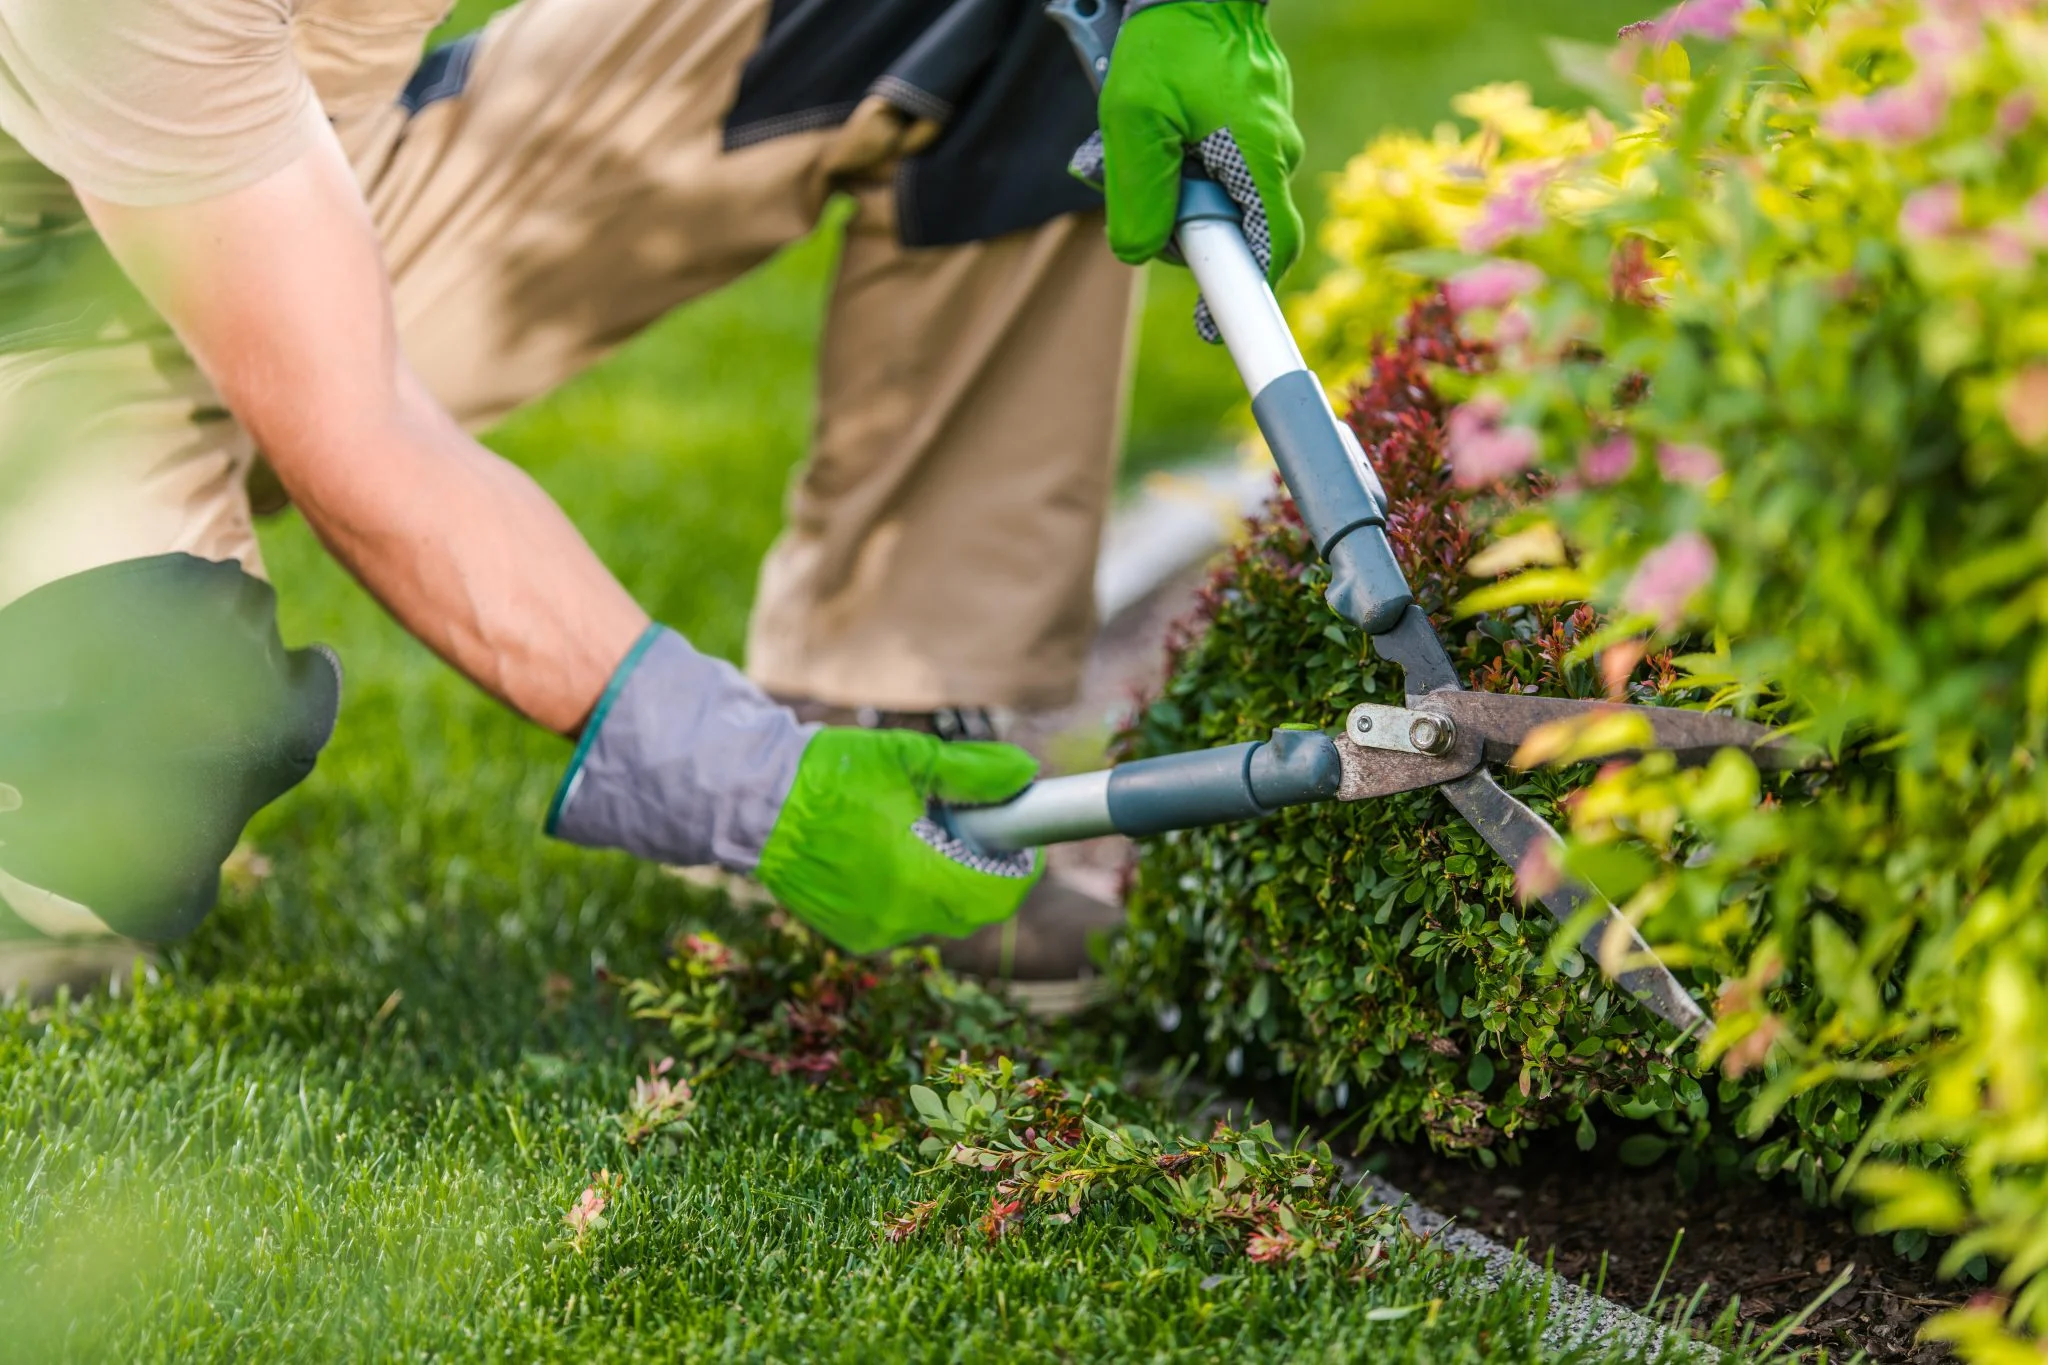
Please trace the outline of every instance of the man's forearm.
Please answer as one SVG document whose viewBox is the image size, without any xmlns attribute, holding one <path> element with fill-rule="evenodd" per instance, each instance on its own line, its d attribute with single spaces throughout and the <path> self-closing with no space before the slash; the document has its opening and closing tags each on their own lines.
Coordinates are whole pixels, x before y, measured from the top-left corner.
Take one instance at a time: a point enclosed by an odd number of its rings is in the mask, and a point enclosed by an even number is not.
<svg viewBox="0 0 2048 1365">
<path fill-rule="evenodd" d="M 586 718 L 620 661 L 649 623 L 648 617 L 608 572 L 560 509 L 524 472 L 480 446 L 456 427 L 407 372 L 396 412 L 371 430 L 345 433 L 346 456 L 292 463 L 279 474 L 320 539 L 409 630 L 465 675 L 531 719 L 561 733 L 573 733 Z"/>
<path fill-rule="evenodd" d="M 566 734 L 578 729 L 648 620 L 562 514 L 528 477 L 472 441 L 434 402 L 400 355 L 378 243 L 350 169 L 325 126 L 305 155 L 243 190 L 186 205 L 136 209 L 80 196 L 117 259 L 162 312 L 271 461 L 280 479 L 324 542 L 412 632 L 477 683 L 537 722 Z"/>
</svg>

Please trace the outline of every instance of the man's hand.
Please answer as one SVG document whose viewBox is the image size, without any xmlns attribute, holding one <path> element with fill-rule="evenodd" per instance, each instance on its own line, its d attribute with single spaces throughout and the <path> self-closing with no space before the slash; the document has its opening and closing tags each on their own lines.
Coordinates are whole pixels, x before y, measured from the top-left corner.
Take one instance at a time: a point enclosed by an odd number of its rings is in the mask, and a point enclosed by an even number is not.
<svg viewBox="0 0 2048 1365">
<path fill-rule="evenodd" d="M 909 731 L 824 729 L 810 740 L 786 803 L 761 856 L 758 876 L 778 900 L 836 943 L 852 951 L 873 951 L 928 934 L 962 936 L 1013 914 L 1044 869 L 1036 852 L 996 857 L 981 856 L 952 838 L 932 816 L 930 801 L 986 805 L 1012 797 L 1031 782 L 1038 765 L 1026 752 L 1006 744 L 944 741 Z"/>
<path fill-rule="evenodd" d="M 1006 744 L 952 743 L 909 732 L 801 727 L 724 662 L 701 655 L 672 631 L 650 629 L 605 693 L 549 815 L 549 833 L 586 846 L 621 848 L 659 862 L 753 871 L 782 904 L 849 951 L 871 951 L 929 933 L 960 935 L 1012 915 L 1043 869 L 1037 853 L 982 857 L 952 839 L 933 815 L 931 802 L 992 803 L 1014 796 L 1037 771 L 1031 756 Z"/>
<path fill-rule="evenodd" d="M 560 511 L 526 475 L 468 438 L 425 389 L 400 354 L 380 249 L 357 183 L 325 123 L 307 151 L 278 171 L 244 189 L 186 205 L 138 208 L 80 196 L 114 256 L 166 320 L 264 451 L 293 500 L 326 545 L 406 627 L 467 676 L 538 723 L 567 734 L 582 725 L 615 669 L 649 622 Z"/>
<path fill-rule="evenodd" d="M 1246 235 L 1267 264 L 1268 278 L 1276 284 L 1302 251 L 1303 225 L 1288 184 L 1304 150 L 1292 113 L 1292 83 L 1288 65 L 1267 29 L 1265 5 L 1254 0 L 1166 0 L 1138 10 L 1122 25 L 1100 101 L 1110 243 L 1118 258 L 1135 265 L 1159 255 L 1173 235 L 1184 156 L 1197 147 L 1210 174 L 1223 182 L 1246 211 Z"/>
</svg>

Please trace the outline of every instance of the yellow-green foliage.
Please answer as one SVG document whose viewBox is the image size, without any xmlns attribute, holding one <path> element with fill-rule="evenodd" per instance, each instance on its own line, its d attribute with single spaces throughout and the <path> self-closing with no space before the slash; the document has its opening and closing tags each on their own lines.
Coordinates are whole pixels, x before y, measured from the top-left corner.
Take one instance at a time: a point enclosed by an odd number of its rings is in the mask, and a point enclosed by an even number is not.
<svg viewBox="0 0 2048 1365">
<path fill-rule="evenodd" d="M 1320 233 L 1320 246 L 1336 265 L 1310 293 L 1294 301 L 1291 312 L 1305 346 L 1326 379 L 1342 379 L 1358 369 L 1374 341 L 1388 333 L 1425 283 L 1422 271 L 1403 267 L 1402 253 L 1454 248 L 1480 218 L 1485 202 L 1519 172 L 1556 165 L 1562 157 L 1583 153 L 1612 130 L 1601 118 L 1562 114 L 1533 104 L 1526 84 L 1506 83 L 1481 87 L 1454 98 L 1453 110 L 1478 125 L 1469 135 L 1446 121 L 1427 138 L 1403 131 L 1382 136 L 1349 162 L 1330 190 L 1330 213 Z"/>
<path fill-rule="evenodd" d="M 1832 778 L 1812 802 L 1763 802 L 1746 763 L 1676 774 L 1649 763 L 1601 778 L 1574 807 L 1572 865 L 1610 890 L 1670 954 L 1723 980 L 1717 1051 L 1768 1076 L 1738 1122 L 1765 1141 L 1784 1130 L 1798 1097 L 1856 1078 L 1898 1078 L 1894 1101 L 1863 1134 L 1840 1178 L 1873 1202 L 1877 1226 L 1956 1235 L 1945 1264 L 1987 1254 L 2012 1295 L 2010 1326 L 1979 1308 L 1939 1324 L 1984 1360 L 2048 1330 L 2048 775 L 2048 274 L 2048 25 L 2038 5 L 1990 0 L 1742 6 L 1699 0 L 1580 73 L 1605 110 L 1580 144 L 1563 121 L 1529 119 L 1553 144 L 1540 185 L 1481 162 L 1492 197 L 1475 210 L 1455 172 L 1492 136 L 1384 145 L 1354 164 L 1329 241 L 1347 267 L 1308 309 L 1336 350 L 1362 358 L 1355 330 L 1385 315 L 1380 266 L 1444 277 L 1493 303 L 1467 314 L 1467 330 L 1499 343 L 1500 365 L 1463 388 L 1505 442 L 1448 451 L 1453 468 L 1521 449 L 1552 477 L 1552 495 L 1498 532 L 1555 528 L 1573 553 L 1471 595 L 1469 608 L 1584 598 L 1609 613 L 1584 654 L 1634 638 L 1710 640 L 1681 665 L 1722 703 L 1798 725 L 1834 759 Z M 1532 207 L 1538 222 L 1476 241 L 1476 222 Z M 1392 182 L 1421 187 L 1392 208 L 1372 190 Z M 1520 539 L 1538 556 L 1555 534 Z"/>
</svg>

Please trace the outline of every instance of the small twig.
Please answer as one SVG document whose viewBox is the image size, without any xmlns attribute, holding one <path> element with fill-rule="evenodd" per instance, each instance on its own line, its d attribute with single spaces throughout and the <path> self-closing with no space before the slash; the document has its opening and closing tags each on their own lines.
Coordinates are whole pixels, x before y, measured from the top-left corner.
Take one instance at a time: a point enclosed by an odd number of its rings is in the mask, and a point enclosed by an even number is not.
<svg viewBox="0 0 2048 1365">
<path fill-rule="evenodd" d="M 1738 1292 L 1748 1292 L 1758 1289 L 1777 1285 L 1812 1276 L 1814 1272 L 1807 1269 L 1799 1269 L 1768 1278 L 1747 1282 L 1741 1286 Z"/>
<path fill-rule="evenodd" d="M 1854 1262 L 1850 1262 L 1821 1293 L 1797 1314 L 1785 1321 L 1769 1339 L 1759 1354 L 1766 1357 L 1775 1354 L 1787 1339 L 1803 1326 L 1812 1315 L 1852 1279 L 1857 1268 Z"/>
</svg>

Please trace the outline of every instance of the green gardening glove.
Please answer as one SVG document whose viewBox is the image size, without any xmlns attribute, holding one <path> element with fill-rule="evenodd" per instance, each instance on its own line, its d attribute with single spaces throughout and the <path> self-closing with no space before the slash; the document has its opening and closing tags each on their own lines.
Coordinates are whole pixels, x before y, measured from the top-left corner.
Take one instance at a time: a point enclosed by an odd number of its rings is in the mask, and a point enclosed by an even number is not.
<svg viewBox="0 0 2048 1365">
<path fill-rule="evenodd" d="M 781 903 L 842 948 L 866 953 L 928 934 L 959 936 L 1012 915 L 1042 873 L 1042 858 L 1034 851 L 989 857 L 955 840 L 934 817 L 931 803 L 988 804 L 1007 800 L 1031 782 L 1038 764 L 1022 750 L 1006 744 L 944 741 L 915 732 L 828 727 L 813 735 L 805 748 L 791 788 L 760 855 L 756 876 Z"/>
<path fill-rule="evenodd" d="M 1121 27 L 1099 103 L 1109 240 L 1118 258 L 1135 265 L 1162 254 L 1173 234 L 1184 158 L 1190 149 L 1244 211 L 1246 238 L 1275 285 L 1299 256 L 1303 239 L 1303 221 L 1290 193 L 1290 180 L 1303 155 L 1303 140 L 1292 116 L 1292 73 L 1267 27 L 1265 4 L 1252 0 L 1139 0 Z M 1073 169 L 1088 179 L 1085 148 Z"/>
</svg>

